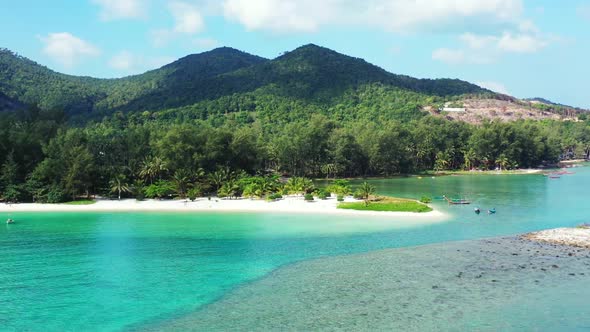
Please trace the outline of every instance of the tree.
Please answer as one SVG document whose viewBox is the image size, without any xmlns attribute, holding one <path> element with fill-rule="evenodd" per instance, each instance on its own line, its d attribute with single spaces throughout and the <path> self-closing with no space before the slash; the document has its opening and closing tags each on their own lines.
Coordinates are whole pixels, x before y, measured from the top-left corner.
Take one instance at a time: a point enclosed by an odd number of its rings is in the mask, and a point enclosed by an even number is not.
<svg viewBox="0 0 590 332">
<path fill-rule="evenodd" d="M 369 202 L 370 196 L 374 194 L 376 190 L 376 188 L 372 185 L 366 182 L 365 182 L 358 188 L 357 192 L 357 196 L 361 198 L 365 201 L 365 206 L 369 206 Z"/>
<path fill-rule="evenodd" d="M 172 182 L 173 182 L 176 188 L 177 194 L 178 194 L 180 198 L 186 198 L 186 194 L 188 189 L 188 186 L 191 181 L 191 176 L 189 172 L 183 169 L 180 169 L 175 172 L 172 178 Z"/>
<path fill-rule="evenodd" d="M 124 193 L 130 193 L 131 189 L 130 188 L 126 182 L 126 178 L 123 174 L 118 174 L 112 179 L 111 180 L 109 184 L 110 186 L 111 193 L 117 193 L 118 195 L 118 200 L 121 200 L 121 194 Z"/>
<path fill-rule="evenodd" d="M 501 154 L 499 158 L 496 160 L 496 164 L 499 166 L 500 170 L 501 171 L 507 169 L 511 164 L 508 158 L 503 154 Z"/>
</svg>

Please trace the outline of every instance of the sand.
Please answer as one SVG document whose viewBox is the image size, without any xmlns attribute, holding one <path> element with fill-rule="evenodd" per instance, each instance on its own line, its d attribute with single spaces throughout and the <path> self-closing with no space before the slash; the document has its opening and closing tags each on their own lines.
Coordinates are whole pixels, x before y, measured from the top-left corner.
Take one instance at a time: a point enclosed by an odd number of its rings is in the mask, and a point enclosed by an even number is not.
<svg viewBox="0 0 590 332">
<path fill-rule="evenodd" d="M 590 228 L 557 228 L 559 229 L 554 229 L 531 233 L 523 236 L 523 239 L 533 241 L 549 243 L 570 246 L 584 248 L 590 248 Z"/>
<path fill-rule="evenodd" d="M 337 209 L 338 202 L 334 197 L 326 200 L 316 200 L 312 202 L 305 202 L 301 196 L 288 196 L 281 200 L 272 202 L 250 199 L 227 199 L 211 198 L 211 200 L 204 198 L 199 199 L 194 202 L 183 200 L 153 200 L 137 201 L 133 199 L 119 200 L 99 200 L 93 205 L 41 204 L 26 203 L 20 204 L 0 204 L 0 212 L 133 212 L 150 211 L 173 212 L 242 212 L 304 214 L 327 214 L 342 215 L 375 216 L 410 217 L 417 220 L 430 221 L 442 221 L 448 219 L 448 215 L 436 210 L 425 213 L 399 212 L 380 212 L 345 210 Z M 346 201 L 356 201 L 351 198 L 347 198 Z"/>
</svg>

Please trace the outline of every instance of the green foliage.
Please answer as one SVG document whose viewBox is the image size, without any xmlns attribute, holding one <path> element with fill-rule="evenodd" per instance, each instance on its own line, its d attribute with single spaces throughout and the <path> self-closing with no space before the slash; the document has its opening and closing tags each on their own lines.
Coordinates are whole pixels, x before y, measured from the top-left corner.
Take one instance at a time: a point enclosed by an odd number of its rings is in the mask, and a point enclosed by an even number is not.
<svg viewBox="0 0 590 332">
<path fill-rule="evenodd" d="M 96 204 L 96 201 L 94 200 L 77 200 L 75 201 L 67 202 L 64 204 L 71 205 L 91 205 Z"/>
<path fill-rule="evenodd" d="M 375 194 L 376 188 L 372 185 L 366 182 L 365 182 L 360 185 L 355 194 L 355 197 L 359 197 L 359 198 L 364 200 L 368 205 L 368 201 L 371 196 Z"/>
<path fill-rule="evenodd" d="M 427 204 L 432 203 L 432 198 L 427 196 L 422 196 L 420 200 L 421 203 Z"/>
<path fill-rule="evenodd" d="M 330 194 L 328 193 L 324 190 L 320 190 L 317 195 L 319 199 L 324 200 L 326 200 L 329 196 Z"/>
<path fill-rule="evenodd" d="M 118 174 L 120 175 L 115 176 L 109 183 L 111 193 L 116 193 L 119 201 L 121 198 L 121 194 L 124 193 L 130 193 L 131 191 L 130 187 L 127 185 L 125 176 L 122 174 Z"/>
<path fill-rule="evenodd" d="M 9 184 L 4 190 L 2 197 L 6 202 L 12 203 L 16 203 L 26 201 L 27 195 L 27 193 L 23 185 L 19 185 Z"/>
<path fill-rule="evenodd" d="M 174 184 L 169 181 L 160 180 L 150 185 L 145 188 L 145 196 L 148 198 L 155 198 L 160 199 L 169 197 L 175 193 L 175 188 Z"/>
<path fill-rule="evenodd" d="M 337 201 L 339 202 L 343 202 L 344 200 L 344 195 L 338 195 L 337 197 Z"/>
<path fill-rule="evenodd" d="M 429 116 L 421 110 L 426 106 L 462 101 L 466 96 L 502 98 L 468 83 L 455 80 L 420 80 L 388 73 L 359 59 L 351 58 L 314 45 L 309 45 L 270 61 L 229 49 L 223 49 L 185 58 L 156 71 L 119 80 L 100 80 L 62 75 L 6 51 L 0 53 L 0 195 L 21 201 L 58 202 L 90 194 L 126 194 L 128 189 L 140 201 L 147 192 L 148 197 L 196 197 L 205 195 L 267 197 L 274 193 L 305 195 L 314 192 L 313 177 L 356 177 L 397 175 L 433 170 L 529 168 L 556 163 L 559 159 L 586 158 L 590 157 L 590 127 L 588 122 L 539 121 L 489 122 L 477 126 Z M 349 182 L 336 180 L 325 190 L 343 197 L 352 193 Z M 14 98 L 27 103 L 36 103 L 41 106 L 7 112 L 20 103 Z M 544 105 L 544 109 L 566 111 L 563 105 Z M 368 201 L 366 191 L 358 191 L 355 196 Z M 277 174 L 288 178 L 284 187 L 278 178 Z"/>
<path fill-rule="evenodd" d="M 197 198 L 202 197 L 203 197 L 203 191 L 201 186 L 199 185 L 195 185 L 190 189 L 188 190 L 187 196 L 191 201 L 195 201 Z"/>
<path fill-rule="evenodd" d="M 313 183 L 310 179 L 299 177 L 294 177 L 288 179 L 284 187 L 288 194 L 292 194 L 303 195 L 314 192 L 315 187 Z"/>
<path fill-rule="evenodd" d="M 403 202 L 381 203 L 376 203 L 366 204 L 362 202 L 349 202 L 347 203 L 340 203 L 338 206 L 339 209 L 344 209 L 364 211 L 396 212 L 411 212 L 420 213 L 429 212 L 433 210 L 426 205 L 416 202 Z"/>
<path fill-rule="evenodd" d="M 283 196 L 282 195 L 278 193 L 275 193 L 270 195 L 269 194 L 268 199 L 272 201 L 277 200 L 279 200 L 283 198 Z"/>
<path fill-rule="evenodd" d="M 305 194 L 304 196 L 304 200 L 307 201 L 313 201 L 314 199 L 313 194 L 307 193 L 309 194 Z"/>
<path fill-rule="evenodd" d="M 65 192 L 60 188 L 56 186 L 51 186 L 53 187 L 50 187 L 45 197 L 38 200 L 41 203 L 46 203 L 53 204 L 62 203 L 66 201 L 67 200 L 67 196 Z"/>
<path fill-rule="evenodd" d="M 352 193 L 352 188 L 351 190 L 350 182 L 346 180 L 335 180 L 332 184 L 327 187 L 326 186 L 326 191 L 330 193 L 334 193 L 335 194 L 344 196 L 349 195 Z"/>
</svg>

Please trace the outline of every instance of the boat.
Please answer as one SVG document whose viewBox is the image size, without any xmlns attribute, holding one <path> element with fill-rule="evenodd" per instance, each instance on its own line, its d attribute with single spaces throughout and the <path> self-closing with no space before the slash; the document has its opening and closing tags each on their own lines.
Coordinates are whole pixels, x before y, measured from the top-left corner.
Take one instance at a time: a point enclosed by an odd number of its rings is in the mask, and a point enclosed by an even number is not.
<svg viewBox="0 0 590 332">
<path fill-rule="evenodd" d="M 16 222 L 14 220 L 9 218 L 9 219 L 6 220 L 6 224 L 13 224 Z"/>
<path fill-rule="evenodd" d="M 489 210 L 488 209 L 488 214 L 492 215 L 490 214 L 496 214 L 496 210 L 497 209 L 493 208 Z"/>
<path fill-rule="evenodd" d="M 478 207 L 477 206 L 474 210 L 475 213 L 479 215 L 481 212 L 480 208 Z"/>
<path fill-rule="evenodd" d="M 443 200 L 444 198 L 449 204 L 454 205 L 466 205 L 471 204 L 471 202 L 465 199 L 451 199 L 445 196 L 443 196 Z"/>
</svg>

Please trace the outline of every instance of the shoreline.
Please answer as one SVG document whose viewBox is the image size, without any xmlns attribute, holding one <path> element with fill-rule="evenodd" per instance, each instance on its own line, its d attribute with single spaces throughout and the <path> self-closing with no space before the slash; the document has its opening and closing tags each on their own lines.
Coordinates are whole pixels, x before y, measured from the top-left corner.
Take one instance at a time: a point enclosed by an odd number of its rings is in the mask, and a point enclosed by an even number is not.
<svg viewBox="0 0 590 332">
<path fill-rule="evenodd" d="M 590 251 L 582 248 L 524 239 L 525 235 L 461 241 L 382 250 L 359 254 L 327 257 L 293 263 L 279 268 L 262 278 L 242 285 L 215 301 L 183 316 L 138 326 L 142 330 L 156 331 L 181 330 L 192 331 L 207 330 L 216 331 L 250 329 L 257 330 L 334 330 L 481 330 L 523 329 L 527 330 L 550 329 L 579 326 L 581 317 L 589 317 L 590 310 L 583 304 L 590 291 L 585 287 L 590 277 Z M 550 315 L 544 313 L 555 310 L 555 302 L 566 303 L 568 310 Z M 530 318 L 523 321 L 523 314 Z"/>
<path fill-rule="evenodd" d="M 152 200 L 138 201 L 134 199 L 116 200 L 98 200 L 92 205 L 43 204 L 31 203 L 10 204 L 0 203 L 0 213 L 21 212 L 179 212 L 206 213 L 210 212 L 219 213 L 262 213 L 285 214 L 321 214 L 357 216 L 388 217 L 399 217 L 410 218 L 423 221 L 442 221 L 448 219 L 448 215 L 438 210 L 423 213 L 407 212 L 386 212 L 337 209 L 338 202 L 335 197 L 324 200 L 316 200 L 312 202 L 305 202 L 302 197 L 288 196 L 280 200 L 268 202 L 264 200 L 243 199 L 222 199 L 216 198 L 206 199 L 199 199 L 193 202 L 182 200 Z M 348 199 L 345 202 L 356 202 L 356 200 Z"/>
</svg>

